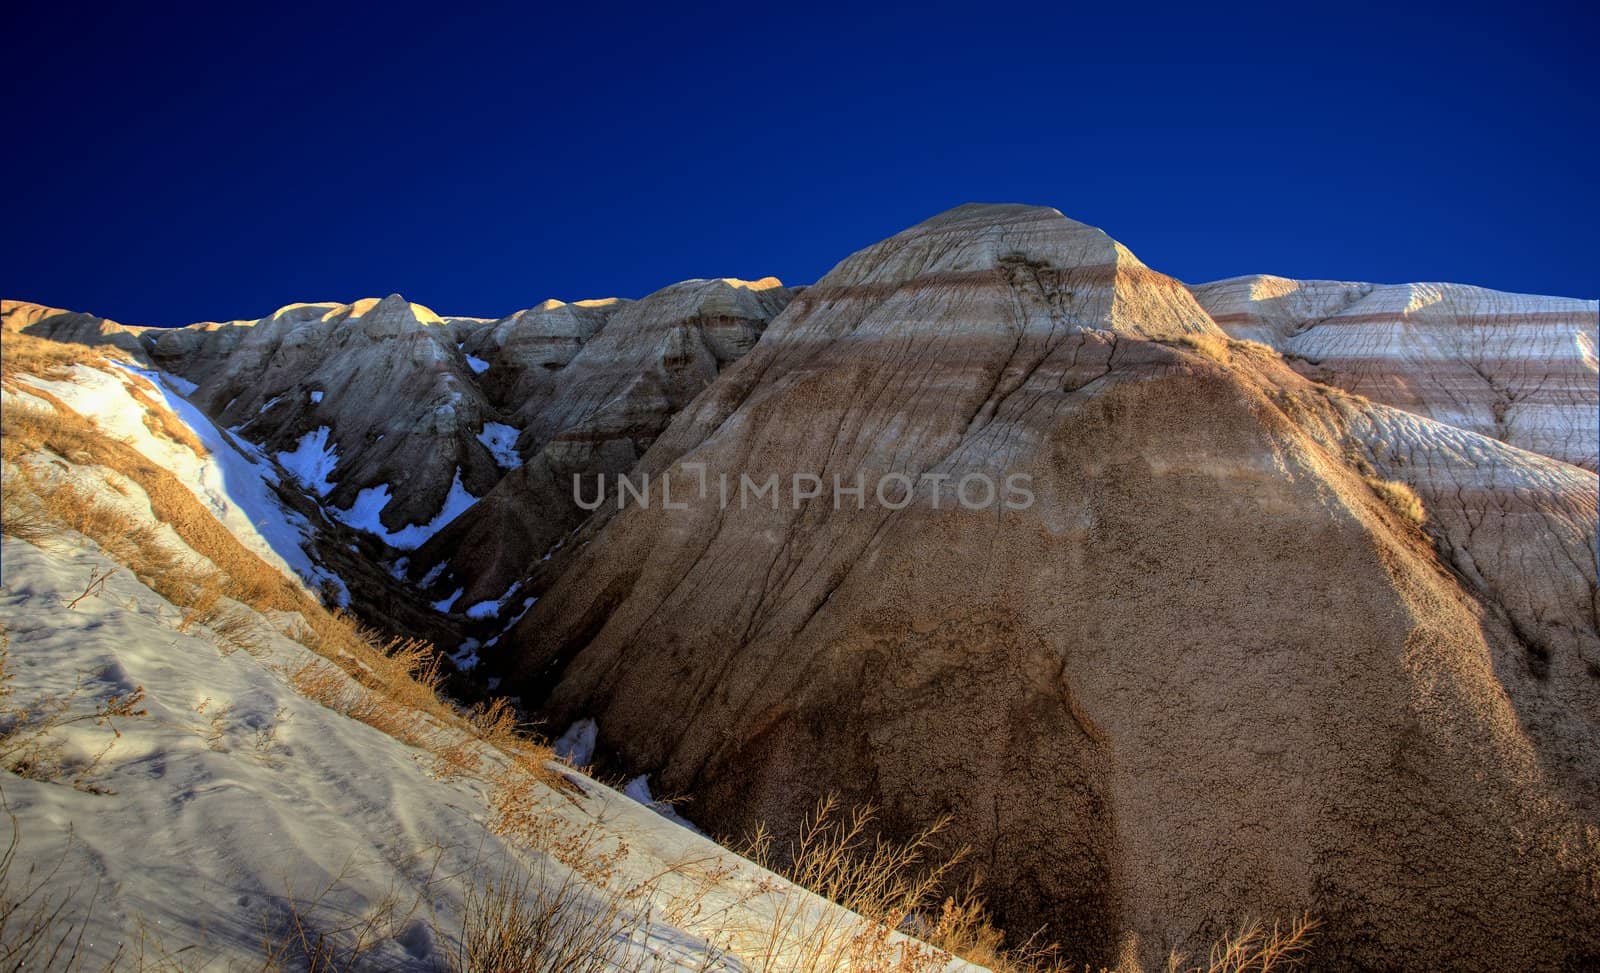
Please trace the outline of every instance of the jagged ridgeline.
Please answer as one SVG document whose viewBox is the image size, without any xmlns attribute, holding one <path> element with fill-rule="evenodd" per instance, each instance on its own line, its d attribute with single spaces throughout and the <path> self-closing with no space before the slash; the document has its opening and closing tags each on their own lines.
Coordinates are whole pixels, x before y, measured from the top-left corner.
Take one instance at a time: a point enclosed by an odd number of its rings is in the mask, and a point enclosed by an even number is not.
<svg viewBox="0 0 1600 973">
<path fill-rule="evenodd" d="M 5 328 L 55 340 L 114 344 L 158 371 L 270 472 L 301 529 L 299 556 L 359 609 L 453 647 L 459 667 L 501 681 L 555 728 L 593 718 L 605 758 L 689 799 L 679 810 L 707 830 L 734 834 L 761 822 L 789 836 L 820 794 L 881 805 L 886 830 L 907 836 L 945 815 L 1006 929 L 1046 928 L 1075 962 L 1159 964 L 1171 950 L 1201 950 L 1238 914 L 1318 916 L 1317 968 L 1566 969 L 1600 960 L 1600 591 L 1597 587 L 1597 302 L 1505 294 L 1456 284 L 1385 285 L 1247 277 L 1191 287 L 1149 268 L 1107 234 L 1036 206 L 961 206 L 857 253 L 809 288 L 727 280 L 684 281 L 637 301 L 550 302 L 499 320 L 442 317 L 402 299 L 287 307 L 262 320 L 155 331 L 8 301 Z M 778 503 L 723 503 L 706 482 L 745 474 L 784 485 Z M 959 483 L 1025 476 L 1030 504 L 962 504 Z M 687 502 L 618 503 L 621 475 Z M 613 486 L 592 513 L 574 499 L 573 476 Z M 873 503 L 871 484 L 910 482 L 907 504 Z M 833 489 L 867 483 L 864 503 Z"/>
</svg>

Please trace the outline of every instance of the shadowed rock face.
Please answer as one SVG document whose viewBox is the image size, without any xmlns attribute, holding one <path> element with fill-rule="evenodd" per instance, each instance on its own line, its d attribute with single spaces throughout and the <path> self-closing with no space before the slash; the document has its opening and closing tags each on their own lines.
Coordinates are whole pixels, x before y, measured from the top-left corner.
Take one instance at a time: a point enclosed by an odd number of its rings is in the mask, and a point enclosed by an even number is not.
<svg viewBox="0 0 1600 973">
<path fill-rule="evenodd" d="M 1458 284 L 1379 285 L 1328 281 L 1299 281 L 1252 275 L 1196 286 L 1194 295 L 1231 336 L 1261 341 L 1292 357 L 1305 374 L 1379 401 L 1594 471 L 1600 443 L 1594 392 L 1600 376 L 1596 355 L 1600 302 L 1502 293 Z"/>
<path fill-rule="evenodd" d="M 721 370 L 753 348 L 770 320 L 788 304 L 793 292 L 771 278 L 753 282 L 720 279 L 689 281 L 671 286 L 610 313 L 604 327 L 556 370 L 545 370 L 540 364 L 564 353 L 564 345 L 544 337 L 551 332 L 580 329 L 582 319 L 555 308 L 543 313 L 535 331 L 539 338 L 502 346 L 502 360 L 508 353 L 536 359 L 516 382 L 524 397 L 516 403 L 516 422 L 522 430 L 517 449 L 529 459 L 503 479 L 492 492 L 428 544 L 410 562 L 414 577 L 431 572 L 436 596 L 463 589 L 462 605 L 497 598 L 541 563 L 540 558 L 587 516 L 573 500 L 572 476 L 582 476 L 594 491 L 597 477 L 629 473 L 677 412 L 716 379 Z M 433 570 L 440 563 L 449 563 L 446 572 Z"/>
<path fill-rule="evenodd" d="M 546 697 L 553 719 L 598 716 L 604 744 L 667 791 L 692 794 L 691 818 L 726 833 L 765 823 L 792 834 L 811 797 L 830 790 L 883 805 L 890 829 L 908 831 L 949 813 L 955 840 L 971 846 L 1005 926 L 1025 931 L 1045 922 L 1077 961 L 1158 963 L 1170 949 L 1196 950 L 1242 913 L 1282 915 L 1308 908 L 1322 916 L 1318 968 L 1560 968 L 1596 956 L 1596 812 L 1595 696 L 1581 662 L 1594 648 L 1593 568 L 1563 562 L 1593 534 L 1593 474 L 1527 475 L 1515 489 L 1558 541 L 1541 560 L 1510 542 L 1524 522 L 1504 520 L 1499 541 L 1463 538 L 1488 586 L 1465 579 L 1419 528 L 1389 509 L 1362 477 L 1383 444 L 1477 479 L 1483 497 L 1437 513 L 1436 534 L 1447 540 L 1503 500 L 1501 482 L 1458 454 L 1469 446 L 1519 470 L 1526 455 L 1456 429 L 1458 441 L 1392 428 L 1400 416 L 1312 385 L 1269 354 L 1230 346 L 1184 286 L 1146 268 L 1106 235 L 1041 208 L 964 206 L 853 256 L 793 301 L 756 346 L 685 408 L 639 462 L 679 498 L 696 496 L 699 476 L 814 473 L 825 481 L 947 474 L 939 510 L 927 480 L 906 509 L 808 502 L 602 511 L 555 558 L 542 599 L 503 641 L 525 694 Z M 975 472 L 1030 475 L 1036 503 L 1026 510 L 960 508 L 951 484 Z M 1571 636 L 1558 682 L 1531 669 L 1517 617 L 1542 619 Z M 1445 489 L 1419 477 L 1425 500 Z"/>
</svg>

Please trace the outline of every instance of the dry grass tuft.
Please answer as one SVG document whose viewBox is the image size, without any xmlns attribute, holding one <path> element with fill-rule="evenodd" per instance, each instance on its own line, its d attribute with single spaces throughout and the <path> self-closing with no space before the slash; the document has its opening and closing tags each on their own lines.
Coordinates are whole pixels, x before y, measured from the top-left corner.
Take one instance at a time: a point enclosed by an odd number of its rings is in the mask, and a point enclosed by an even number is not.
<svg viewBox="0 0 1600 973">
<path fill-rule="evenodd" d="M 160 391 L 141 375 L 126 373 L 120 376 L 126 385 L 131 396 L 144 407 L 141 418 L 144 425 L 152 434 L 187 447 L 198 457 L 205 458 L 210 454 L 193 430 L 176 416 L 165 404 Z"/>
<path fill-rule="evenodd" d="M 1362 478 L 1388 506 L 1401 516 L 1419 526 L 1426 521 L 1425 507 L 1413 488 L 1404 482 L 1384 479 L 1371 475 Z"/>
<path fill-rule="evenodd" d="M 4 459 L 14 462 L 21 454 L 47 447 L 70 462 L 92 462 L 95 456 L 93 448 L 99 435 L 95 427 L 76 413 L 65 407 L 53 408 L 20 398 L 7 405 L 0 417 L 0 432 L 4 432 Z M 28 394 L 38 399 L 54 399 L 41 390 L 30 390 Z"/>
<path fill-rule="evenodd" d="M 1194 349 L 1212 360 L 1225 365 L 1230 363 L 1229 340 L 1223 336 L 1210 333 L 1185 334 L 1176 339 L 1177 344 Z"/>
<path fill-rule="evenodd" d="M 1174 955 L 1168 959 L 1167 973 L 1287 973 L 1300 968 L 1307 959 L 1311 943 L 1311 934 L 1318 925 L 1309 915 L 1303 915 L 1285 924 L 1275 921 L 1270 929 L 1258 920 L 1248 920 L 1227 937 L 1213 945 L 1205 963 L 1185 966 L 1183 959 Z"/>
<path fill-rule="evenodd" d="M 72 767 L 55 732 L 67 727 L 89 724 L 109 728 L 115 738 L 122 736 L 116 721 L 148 716 L 142 705 L 146 696 L 143 687 L 93 700 L 81 682 L 68 692 L 45 694 L 28 701 L 18 701 L 9 662 L 9 641 L 0 632 L 0 767 L 18 776 L 39 781 L 68 781 L 74 788 L 92 793 L 106 793 L 92 780 L 111 744 L 89 760 Z"/>
<path fill-rule="evenodd" d="M 9 820 L 12 831 L 6 848 L 0 855 L 0 968 L 9 971 L 86 971 L 83 953 L 90 916 L 78 921 L 67 912 L 73 891 L 59 874 L 62 866 L 60 859 L 43 871 L 31 867 L 25 874 L 19 874 L 16 859 L 21 840 L 21 831 L 17 817 L 6 808 L 0 796 L 0 808 Z M 109 973 L 119 967 L 121 948 L 98 970 Z"/>
<path fill-rule="evenodd" d="M 1269 345 L 1252 339 L 1231 339 L 1227 339 L 1227 347 L 1233 351 L 1241 351 L 1263 357 L 1270 358 L 1281 358 L 1282 356 L 1278 351 Z"/>
<path fill-rule="evenodd" d="M 942 819 L 904 843 L 873 837 L 875 814 L 870 805 L 841 814 L 838 801 L 831 797 L 820 802 L 804 824 L 797 841 L 779 854 L 769 833 L 762 828 L 744 842 L 740 854 L 849 911 L 835 910 L 820 902 L 779 890 L 771 922 L 757 932 L 758 947 L 747 958 L 761 971 L 799 971 L 809 973 L 841 969 L 918 973 L 940 969 L 952 958 L 948 950 L 893 932 L 926 926 L 923 916 L 948 872 L 959 861 L 959 854 L 938 863 L 929 861 L 937 835 L 948 823 Z"/>
<path fill-rule="evenodd" d="M 279 908 L 263 918 L 260 965 L 251 967 L 261 973 L 359 973 L 388 968 L 381 964 L 383 947 L 394 943 L 414 921 L 437 879 L 441 850 L 437 845 L 415 857 L 415 865 L 428 875 L 415 895 L 404 895 L 394 886 L 358 912 L 345 911 L 331 904 L 331 897 L 348 884 L 353 865 L 349 862 L 314 895 L 302 897 L 287 885 Z"/>
<path fill-rule="evenodd" d="M 22 375 L 29 374 L 48 379 L 59 378 L 74 364 L 104 366 L 109 362 L 103 352 L 83 346 L 58 342 L 13 331 L 0 332 L 0 382 L 9 385 Z"/>
<path fill-rule="evenodd" d="M 544 867 L 524 872 L 508 869 L 468 887 L 457 950 L 448 967 L 455 973 L 526 973 L 533 970 L 566 973 L 662 973 L 682 967 L 633 946 L 649 931 L 648 912 L 635 908 L 625 893 L 588 886 L 572 870 L 557 876 L 544 858 Z"/>
<path fill-rule="evenodd" d="M 1059 945 L 1042 941 L 1042 931 L 1017 944 L 1007 946 L 1005 932 L 996 926 L 980 893 L 980 879 L 975 875 L 964 888 L 946 898 L 931 923 L 925 922 L 918 932 L 920 938 L 959 957 L 997 973 L 1065 973 L 1066 968 L 1058 961 Z"/>
<path fill-rule="evenodd" d="M 214 565 L 228 580 L 228 595 L 253 607 L 296 612 L 309 601 L 303 590 L 241 544 L 175 476 L 128 445 L 105 436 L 97 426 L 46 392 L 32 391 L 49 404 L 50 408 L 21 404 L 6 409 L 0 419 L 0 434 L 5 439 L 7 460 L 28 452 L 49 451 L 77 465 L 98 465 L 122 475 L 146 493 L 154 519 L 171 527 L 185 544 Z M 83 492 L 67 486 L 34 482 L 31 487 L 49 507 L 50 516 L 96 541 L 124 563 L 129 547 L 117 541 L 112 525 L 96 523 L 93 518 L 120 516 L 124 529 L 148 532 L 152 529 L 127 512 L 118 514 L 110 506 L 90 504 Z M 135 548 L 153 550 L 152 544 L 138 543 Z"/>
<path fill-rule="evenodd" d="M 33 491 L 25 486 L 19 478 L 22 474 L 6 469 L 0 482 L 0 536 L 9 537 L 39 546 L 47 543 L 59 533 L 59 527 L 45 516 Z"/>
</svg>

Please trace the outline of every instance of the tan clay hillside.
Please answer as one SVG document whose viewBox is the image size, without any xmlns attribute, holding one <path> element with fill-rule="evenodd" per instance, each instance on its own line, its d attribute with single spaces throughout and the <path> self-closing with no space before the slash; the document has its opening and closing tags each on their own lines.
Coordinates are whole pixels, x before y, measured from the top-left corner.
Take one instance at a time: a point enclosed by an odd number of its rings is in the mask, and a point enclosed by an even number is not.
<svg viewBox="0 0 1600 973">
<path fill-rule="evenodd" d="M 1563 969 L 1599 958 L 1595 785 L 1600 769 L 1596 739 L 1593 474 L 1516 475 L 1516 502 L 1542 512 L 1541 550 L 1567 551 L 1535 564 L 1508 547 L 1526 527 L 1506 510 L 1508 479 L 1481 478 L 1456 509 L 1427 512 L 1448 535 L 1494 510 L 1496 542 L 1465 538 L 1483 584 L 1437 555 L 1428 533 L 1385 500 L 1369 451 L 1403 477 L 1384 445 L 1386 414 L 1305 381 L 1264 348 L 1231 345 L 1182 285 L 1146 268 L 1106 235 L 1042 208 L 964 206 L 853 256 L 795 300 L 754 349 L 684 410 L 641 463 L 692 496 L 702 462 L 711 473 L 816 473 L 824 479 L 948 473 L 942 510 L 926 496 L 901 511 L 829 503 L 639 509 L 597 518 L 555 566 L 549 590 L 504 641 L 528 697 L 549 693 L 554 718 L 598 717 L 602 743 L 669 791 L 693 794 L 685 814 L 725 832 L 758 820 L 793 829 L 809 796 L 830 789 L 882 804 L 902 831 L 950 813 L 1009 929 L 1046 925 L 1078 961 L 1156 963 L 1171 949 L 1196 949 L 1240 911 L 1323 916 L 1317 968 Z M 1027 510 L 960 509 L 952 485 L 969 472 L 1030 474 L 1037 503 Z M 1443 440 L 1423 447 L 1425 505 L 1441 495 L 1440 462 L 1460 454 Z M 1563 636 L 1539 650 L 1517 620 L 1530 616 Z M 1527 604 L 1555 576 L 1576 581 L 1577 591 Z M 1416 427 L 1391 443 L 1401 457 L 1432 434 Z M 1486 453 L 1498 444 L 1460 434 Z"/>
</svg>

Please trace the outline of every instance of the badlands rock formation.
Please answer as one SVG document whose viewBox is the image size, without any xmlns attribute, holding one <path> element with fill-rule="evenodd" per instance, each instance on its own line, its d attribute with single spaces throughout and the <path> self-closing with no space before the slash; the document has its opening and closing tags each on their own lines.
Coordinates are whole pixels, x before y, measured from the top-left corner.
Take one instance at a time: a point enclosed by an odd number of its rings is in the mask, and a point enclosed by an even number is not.
<svg viewBox="0 0 1600 973">
<path fill-rule="evenodd" d="M 711 828 L 733 832 L 761 821 L 791 832 L 810 796 L 829 790 L 880 803 L 905 831 L 948 813 L 1011 929 L 1048 925 L 1077 961 L 1157 964 L 1169 949 L 1198 949 L 1237 913 L 1322 915 L 1318 968 L 1565 968 L 1597 958 L 1595 700 L 1594 474 L 1314 386 L 1269 353 L 1230 345 L 1199 302 L 1102 233 L 1040 208 L 962 207 L 858 253 L 795 299 L 756 346 L 676 418 L 639 465 L 692 497 L 700 476 L 814 473 L 827 483 L 900 473 L 922 483 L 910 507 L 803 502 L 607 509 L 561 552 L 540 601 L 503 641 L 522 688 L 557 719 L 598 716 L 603 746 L 693 801 L 685 813 Z M 1366 474 L 1414 469 L 1429 498 L 1460 486 L 1433 529 L 1479 565 L 1473 578 L 1376 494 Z M 1037 502 L 1027 510 L 962 509 L 952 488 L 967 473 L 1028 473 Z M 945 474 L 939 510 L 927 474 Z M 1531 517 L 1548 536 L 1523 540 Z M 1559 633 L 1536 648 L 1528 631 Z"/>
<path fill-rule="evenodd" d="M 128 350 L 135 350 L 140 346 L 139 335 L 148 329 L 127 326 L 90 314 L 70 311 L 14 300 L 0 300 L 0 327 L 7 331 L 23 332 L 60 341 L 92 346 L 109 344 Z"/>
<path fill-rule="evenodd" d="M 567 477 L 627 472 L 676 412 L 754 343 L 794 293 L 772 277 L 752 282 L 729 279 L 685 281 L 639 300 L 549 301 L 498 320 L 442 317 L 397 295 L 354 303 L 293 303 L 258 321 L 198 324 L 176 329 L 129 327 L 89 315 L 7 300 L 4 327 L 55 340 L 115 345 L 194 386 L 189 396 L 214 420 L 282 465 L 289 503 L 313 524 L 316 560 L 344 579 L 357 607 L 449 645 L 461 641 L 459 612 L 449 625 L 438 614 L 498 597 L 582 518 Z M 407 577 L 424 581 L 427 597 L 395 586 Z M 491 619 L 477 627 L 499 630 Z"/>
<path fill-rule="evenodd" d="M 585 516 L 574 500 L 572 477 L 616 476 L 631 470 L 676 413 L 716 379 L 721 370 L 753 348 L 769 321 L 785 307 L 793 294 L 773 277 L 754 282 L 726 279 L 688 281 L 673 285 L 616 311 L 582 349 L 561 359 L 585 318 L 561 308 L 525 312 L 521 336 L 512 331 L 489 372 L 492 376 L 503 362 L 532 362 L 513 383 L 523 397 L 513 400 L 521 433 L 516 450 L 530 459 L 505 477 L 488 496 L 442 532 L 410 561 L 413 575 L 432 574 L 434 594 L 462 591 L 462 606 L 498 598 Z"/>
<path fill-rule="evenodd" d="M 1595 404 L 1596 365 L 1595 326 L 1600 302 L 1502 293 L 1458 284 L 1379 285 L 1329 281 L 1300 281 L 1257 275 L 1201 285 L 1192 289 L 1198 301 L 1229 334 L 1266 343 L 1286 355 L 1304 374 L 1382 402 L 1595 471 L 1600 441 Z"/>
<path fill-rule="evenodd" d="M 1074 961 L 1157 969 L 1170 950 L 1199 951 L 1243 915 L 1318 917 L 1316 969 L 1584 969 L 1600 957 L 1600 579 L 1597 575 L 1596 304 L 1447 285 L 1380 286 L 1253 277 L 1188 287 L 1149 268 L 1104 233 L 1038 207 L 968 205 L 858 252 L 804 291 L 767 281 L 684 281 L 637 301 L 549 302 L 498 320 L 443 318 L 402 298 L 289 306 L 261 320 L 154 330 L 8 301 L 5 329 L 121 348 L 194 386 L 188 397 L 246 444 L 312 530 L 318 570 L 340 574 L 360 611 L 462 648 L 554 726 L 596 717 L 605 759 L 691 801 L 682 810 L 707 830 L 734 834 L 761 822 L 790 835 L 815 795 L 880 803 L 888 829 L 907 834 L 946 814 L 1007 929 L 1047 928 Z M 963 478 L 1025 476 L 1032 503 L 962 505 Z M 778 478 L 778 497 L 740 503 L 740 475 Z M 617 475 L 651 479 L 651 505 L 622 501 Z M 573 501 L 572 476 L 607 489 L 592 515 Z"/>
<path fill-rule="evenodd" d="M 155 360 L 198 386 L 193 400 L 223 424 L 289 461 L 304 485 L 353 518 L 402 534 L 408 526 L 428 524 L 451 504 L 464 507 L 463 496 L 480 497 L 499 479 L 499 466 L 474 434 L 498 414 L 474 381 L 472 369 L 444 321 L 428 309 L 395 296 L 342 306 L 292 305 L 251 326 L 167 332 L 153 342 Z"/>
</svg>

